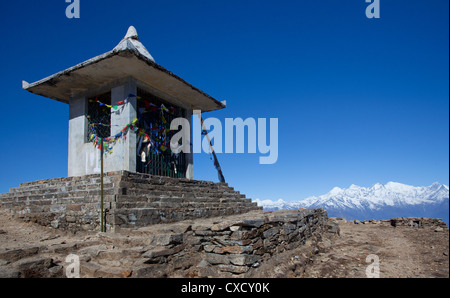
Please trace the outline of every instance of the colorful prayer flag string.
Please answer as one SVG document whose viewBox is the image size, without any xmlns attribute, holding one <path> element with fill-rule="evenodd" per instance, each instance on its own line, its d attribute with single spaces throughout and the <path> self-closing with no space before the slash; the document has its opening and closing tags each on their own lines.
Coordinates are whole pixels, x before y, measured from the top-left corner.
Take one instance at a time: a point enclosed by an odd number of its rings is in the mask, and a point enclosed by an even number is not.
<svg viewBox="0 0 450 298">
<path fill-rule="evenodd" d="M 160 110 L 168 113 L 172 113 L 176 110 L 172 106 L 169 110 L 164 104 L 161 104 L 161 106 L 158 106 L 146 100 L 139 96 L 137 96 L 133 94 L 129 94 L 127 98 L 123 100 L 118 102 L 114 105 L 110 105 L 99 101 L 97 97 L 95 99 L 91 99 L 88 101 L 92 102 L 96 102 L 101 106 L 105 106 L 112 109 L 117 110 L 119 106 L 127 104 L 131 98 L 136 98 L 143 101 L 146 109 L 150 109 L 153 111 Z M 144 111 L 147 112 L 149 111 Z"/>
<path fill-rule="evenodd" d="M 103 141 L 105 152 L 112 154 L 112 148 L 121 138 L 125 139 L 129 131 L 135 132 L 139 137 L 143 137 L 144 142 L 157 143 L 159 144 L 155 149 L 158 154 L 160 151 L 164 152 L 168 150 L 167 138 L 162 138 L 161 135 L 167 132 L 167 128 L 163 128 L 159 131 L 158 128 L 153 128 L 154 133 L 160 135 L 155 137 L 156 142 L 151 138 L 151 134 L 147 133 L 144 129 L 137 127 L 138 120 L 136 117 L 132 122 L 121 129 L 119 133 L 109 137 L 103 138 Z M 95 130 L 95 125 L 90 125 L 91 132 L 89 138 L 89 140 L 93 142 L 93 145 L 99 149 L 101 149 L 101 142 L 102 138 L 98 136 Z"/>
<path fill-rule="evenodd" d="M 130 98 L 132 98 L 136 97 L 135 95 L 131 94 L 129 94 L 127 98 L 118 102 L 116 103 L 118 104 L 112 105 L 106 104 L 100 101 L 99 101 L 97 97 L 95 99 L 91 99 L 88 101 L 92 102 L 96 102 L 101 106 L 105 106 L 112 109 L 117 110 L 119 106 L 124 105 L 128 103 Z"/>
</svg>

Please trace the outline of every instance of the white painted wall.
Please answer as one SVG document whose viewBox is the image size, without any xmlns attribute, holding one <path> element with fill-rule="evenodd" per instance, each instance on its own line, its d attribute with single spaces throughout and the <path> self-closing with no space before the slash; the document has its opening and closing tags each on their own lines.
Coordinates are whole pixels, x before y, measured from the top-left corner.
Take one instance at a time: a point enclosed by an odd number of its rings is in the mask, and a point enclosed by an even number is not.
<svg viewBox="0 0 450 298">
<path fill-rule="evenodd" d="M 72 97 L 69 102 L 69 130 L 68 163 L 68 176 L 79 176 L 100 173 L 100 150 L 94 147 L 92 142 L 86 142 L 87 125 L 88 125 L 86 117 L 87 109 L 87 95 Z M 104 153 L 104 172 L 126 170 L 132 172 L 136 172 L 136 134 L 133 132 L 128 132 L 126 139 L 122 138 L 114 145 L 112 154 Z M 120 106 L 118 110 L 112 110 L 111 115 L 111 136 L 119 133 L 121 129 L 134 120 L 137 116 L 137 99 L 132 97 L 127 105 Z M 137 94 L 137 86 L 136 81 L 132 78 L 121 81 L 119 85 L 111 88 L 111 104 L 113 105 L 127 98 L 129 94 Z M 194 178 L 193 171 L 193 148 L 191 148 L 191 153 L 187 155 L 187 169 L 186 176 L 189 180 Z M 188 109 L 186 115 L 190 122 L 192 127 L 192 110 Z M 192 129 L 191 130 L 191 141 L 192 139 Z"/>
</svg>

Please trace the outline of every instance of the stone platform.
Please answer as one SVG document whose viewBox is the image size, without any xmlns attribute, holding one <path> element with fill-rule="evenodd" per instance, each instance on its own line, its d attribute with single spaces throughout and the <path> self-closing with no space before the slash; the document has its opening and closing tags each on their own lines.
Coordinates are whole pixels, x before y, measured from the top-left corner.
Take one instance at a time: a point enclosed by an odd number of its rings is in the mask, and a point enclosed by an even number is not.
<svg viewBox="0 0 450 298">
<path fill-rule="evenodd" d="M 204 218 L 245 213 L 254 210 L 263 209 L 225 183 L 221 183 L 156 176 L 123 171 L 104 173 L 104 201 L 106 228 L 110 231 L 117 231 L 123 228 L 129 228 L 142 227 L 154 224 L 175 222 L 199 218 Z M 35 222 L 45 226 L 74 231 L 81 230 L 91 231 L 100 229 L 100 182 L 101 178 L 99 174 L 87 175 L 88 176 L 60 178 L 23 183 L 19 187 L 10 189 L 9 193 L 1 194 L 0 201 L 0 209 L 7 212 L 18 216 L 25 220 Z"/>
</svg>

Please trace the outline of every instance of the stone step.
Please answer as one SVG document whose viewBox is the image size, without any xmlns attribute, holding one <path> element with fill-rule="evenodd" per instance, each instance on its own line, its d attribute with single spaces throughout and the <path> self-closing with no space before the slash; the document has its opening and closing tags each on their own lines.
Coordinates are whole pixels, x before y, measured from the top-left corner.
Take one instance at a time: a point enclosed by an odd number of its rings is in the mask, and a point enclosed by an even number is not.
<svg viewBox="0 0 450 298">
<path fill-rule="evenodd" d="M 218 189 L 230 188 L 227 183 L 216 183 L 209 181 L 192 180 L 159 176 L 154 176 L 146 174 L 134 173 L 128 173 L 124 174 L 120 177 L 121 172 L 109 173 L 104 174 L 104 183 L 110 183 L 119 176 L 122 182 L 128 182 L 142 184 L 167 185 L 171 185 L 186 186 L 190 187 L 194 186 L 203 188 L 204 187 L 210 187 Z M 44 187 L 46 188 L 53 187 L 58 188 L 63 187 L 85 185 L 100 184 L 100 174 L 94 174 L 82 177 L 73 177 L 59 178 L 35 181 L 31 182 L 21 183 L 19 187 L 10 189 L 13 192 L 19 189 L 26 190 L 32 188 L 40 188 Z"/>
<path fill-rule="evenodd" d="M 176 203 L 170 202 L 155 202 L 151 203 L 145 202 L 138 202 L 134 203 L 118 203 L 112 207 L 119 208 L 133 209 L 154 208 L 158 209 L 163 208 L 173 208 L 171 209 L 180 208 L 219 208 L 236 207 L 255 206 L 257 205 L 252 205 L 246 202 L 229 202 L 225 203 L 219 202 L 180 202 Z"/>
<path fill-rule="evenodd" d="M 170 185 L 192 186 L 205 187 L 214 187 L 216 188 L 229 187 L 227 183 L 216 183 L 211 181 L 191 180 L 180 178 L 174 178 L 162 176 L 154 176 L 150 175 L 133 173 L 133 176 L 122 176 L 122 182 L 128 182 L 140 184 Z"/>
<path fill-rule="evenodd" d="M 60 192 L 76 190 L 85 190 L 94 189 L 99 187 L 100 183 L 85 183 L 69 184 L 70 183 L 62 185 L 56 185 L 44 184 L 36 186 L 23 186 L 11 188 L 9 191 L 10 193 L 40 191 L 44 190 L 50 192 Z M 112 187 L 115 182 L 105 181 L 104 183 L 104 187 Z"/>
<path fill-rule="evenodd" d="M 178 191 L 182 190 L 188 192 L 192 191 L 196 191 L 205 192 L 205 191 L 219 193 L 236 193 L 237 191 L 230 187 L 225 188 L 207 187 L 190 186 L 180 185 L 163 185 L 143 183 L 132 183 L 120 181 L 119 186 L 120 188 L 131 189 L 143 191 Z"/>
<path fill-rule="evenodd" d="M 22 187 L 10 189 L 10 193 L 5 194 L 11 196 L 23 196 L 44 194 L 47 195 L 53 195 L 57 194 L 70 192 L 71 193 L 84 192 L 88 192 L 90 193 L 100 191 L 100 184 L 91 184 L 87 185 L 56 187 L 51 187 L 45 188 L 47 187 L 35 188 L 30 187 L 28 188 L 20 188 Z M 104 191 L 106 191 L 114 189 L 114 183 L 104 183 Z"/>
<path fill-rule="evenodd" d="M 223 203 L 249 203 L 253 201 L 249 198 L 237 197 L 230 197 L 226 198 L 205 196 L 192 198 L 179 197 L 175 196 L 170 197 L 168 196 L 158 197 L 154 197 L 148 196 L 150 197 L 138 196 L 126 195 L 116 196 L 115 202 L 119 207 L 121 202 L 125 204 L 134 203 L 183 203 L 187 202 L 204 203 L 214 202 Z"/>
<path fill-rule="evenodd" d="M 222 198 L 226 199 L 227 198 L 231 199 L 236 198 L 245 198 L 245 195 L 238 193 L 225 193 L 203 192 L 196 191 L 192 192 L 182 190 L 174 191 L 143 191 L 131 190 L 127 189 L 126 191 L 122 191 L 122 195 L 152 199 L 155 198 L 172 198 L 170 197 L 190 199 L 206 197 Z M 121 195 L 118 196 L 121 197 Z"/>
<path fill-rule="evenodd" d="M 192 194 L 209 193 L 220 195 L 240 195 L 240 192 L 230 188 L 224 189 L 205 188 L 193 187 L 172 186 L 150 185 L 138 184 L 134 185 L 130 184 L 124 184 L 120 183 L 120 192 L 124 194 L 139 194 L 154 193 L 158 194 L 173 193 L 182 193 L 186 195 Z"/>
<path fill-rule="evenodd" d="M 100 183 L 100 174 L 91 174 L 91 175 L 72 177 L 54 178 L 22 183 L 20 185 L 21 187 L 25 187 L 39 185 L 53 185 L 55 184 L 62 185 L 65 183 L 83 183 L 87 182 Z M 104 174 L 104 181 L 111 180 L 116 177 L 120 176 L 120 172 L 112 172 Z"/>
<path fill-rule="evenodd" d="M 3 199 L 0 200 L 0 205 L 4 206 L 11 205 L 15 205 L 20 207 L 27 206 L 35 206 L 33 205 L 42 206 L 54 206 L 63 205 L 67 206 L 76 205 L 84 205 L 93 203 L 100 202 L 100 195 L 88 195 L 90 196 L 74 197 L 66 197 L 46 199 L 42 198 L 42 196 L 33 196 L 15 197 Z M 114 202 L 115 196 L 111 195 L 104 195 L 104 202 Z"/>
<path fill-rule="evenodd" d="M 185 196 L 200 196 L 206 193 L 210 194 L 212 196 L 218 196 L 229 197 L 238 196 L 245 197 L 245 195 L 240 194 L 240 192 L 233 190 L 229 188 L 225 189 L 197 188 L 199 187 L 190 188 L 175 186 L 166 187 L 166 186 L 151 185 L 147 187 L 143 187 L 142 185 L 137 185 L 133 188 L 131 187 L 121 191 L 128 193 L 137 195 L 138 194 L 147 194 L 147 193 L 159 195 L 169 195 L 182 194 Z M 43 198 L 55 198 L 56 196 L 60 196 L 64 193 L 69 193 L 73 196 L 88 195 L 100 195 L 100 185 L 96 184 L 91 184 L 89 185 L 81 185 L 76 187 L 68 186 L 61 187 L 35 188 L 31 187 L 27 188 L 21 188 L 11 189 L 10 193 L 2 194 L 2 198 L 15 197 L 20 197 L 43 196 Z M 114 184 L 112 183 L 106 183 L 104 186 L 104 194 L 113 194 Z"/>
<path fill-rule="evenodd" d="M 202 217 L 201 214 L 208 214 L 208 217 L 212 217 L 233 214 L 244 213 L 252 210 L 261 209 L 253 204 L 243 206 L 230 206 L 226 207 L 220 206 L 213 207 L 191 208 L 193 207 L 185 208 L 132 208 L 128 209 L 124 208 L 114 210 L 114 215 L 116 219 L 124 222 L 124 224 L 121 223 L 121 227 L 130 227 L 136 226 L 139 227 L 145 225 L 139 225 L 140 222 L 153 224 L 151 219 L 155 219 L 157 223 L 166 223 Z M 168 217 L 172 216 L 172 218 Z"/>
<path fill-rule="evenodd" d="M 151 176 L 151 178 L 142 178 L 143 174 L 136 174 L 139 179 L 131 179 L 128 177 L 123 177 L 123 179 L 120 183 L 122 187 L 134 187 L 138 186 L 159 189 L 174 187 L 176 188 L 180 187 L 185 188 L 185 187 L 197 189 L 225 190 L 232 191 L 235 190 L 226 183 L 215 183 L 208 181 L 198 181 L 194 180 L 180 179 L 158 176 Z M 92 175 L 91 177 L 83 179 L 76 179 L 80 177 L 62 178 L 43 180 L 20 184 L 20 187 L 12 188 L 10 189 L 10 193 L 22 192 L 31 192 L 25 194 L 31 194 L 34 192 L 44 189 L 49 193 L 66 191 L 79 190 L 93 189 L 97 188 L 100 183 L 100 179 L 99 175 Z M 109 188 L 109 184 L 113 184 L 113 177 L 105 175 L 105 188 Z"/>
<path fill-rule="evenodd" d="M 131 194 L 123 194 L 115 196 L 117 202 L 126 201 L 155 201 L 173 198 L 177 199 L 192 200 L 197 200 L 201 201 L 202 199 L 207 198 L 218 200 L 222 199 L 227 200 L 225 199 L 232 200 L 244 200 L 249 199 L 242 195 L 237 195 L 231 196 L 233 195 L 221 196 L 216 194 L 206 193 L 200 193 L 196 195 L 181 193 L 164 193 L 166 194 L 157 193 L 137 194 L 139 195 Z"/>
<path fill-rule="evenodd" d="M 191 198 L 172 196 L 153 197 L 149 196 L 150 197 L 139 196 L 123 195 L 115 197 L 115 203 L 127 203 L 146 202 L 150 203 L 161 202 L 216 202 L 224 202 L 222 203 L 231 202 L 244 202 L 244 203 L 253 201 L 250 198 L 236 197 L 225 198 L 217 197 L 204 196 L 200 197 Z"/>
</svg>

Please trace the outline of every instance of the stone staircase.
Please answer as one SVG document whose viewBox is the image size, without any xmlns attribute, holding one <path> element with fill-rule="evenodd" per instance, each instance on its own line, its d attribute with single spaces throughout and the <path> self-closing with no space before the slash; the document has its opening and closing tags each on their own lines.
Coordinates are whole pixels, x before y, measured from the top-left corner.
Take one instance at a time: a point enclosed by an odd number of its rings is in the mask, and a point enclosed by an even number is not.
<svg viewBox="0 0 450 298">
<path fill-rule="evenodd" d="M 261 208 L 226 183 L 181 179 L 121 171 L 104 174 L 104 206 L 106 214 L 106 227 L 110 230 L 138 227 L 161 223 L 177 222 L 182 220 L 245 213 L 252 210 L 260 210 Z M 45 226 L 71 230 L 94 230 L 99 229 L 100 221 L 100 174 L 77 177 L 72 177 L 52 179 L 23 183 L 19 187 L 10 189 L 9 193 L 1 194 L 0 201 L 0 208 L 10 213 L 15 214 L 27 221 L 32 221 Z"/>
<path fill-rule="evenodd" d="M 111 207 L 113 220 L 116 226 L 125 227 L 145 226 L 149 224 L 174 222 L 191 219 L 244 213 L 253 210 L 261 209 L 256 204 L 239 192 L 235 190 L 226 183 L 215 183 L 207 181 L 202 181 L 171 178 L 130 173 L 123 177 L 119 184 L 119 193 Z"/>
</svg>

